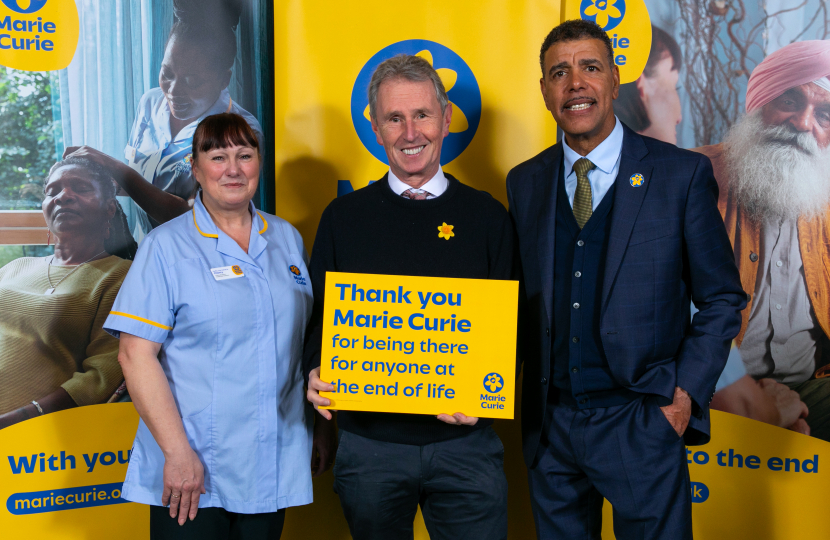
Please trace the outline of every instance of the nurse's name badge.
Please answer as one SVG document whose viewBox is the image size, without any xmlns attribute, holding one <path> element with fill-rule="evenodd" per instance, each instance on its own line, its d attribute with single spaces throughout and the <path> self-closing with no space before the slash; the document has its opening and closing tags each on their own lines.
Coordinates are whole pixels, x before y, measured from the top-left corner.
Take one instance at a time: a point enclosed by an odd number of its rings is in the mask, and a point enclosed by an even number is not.
<svg viewBox="0 0 830 540">
<path fill-rule="evenodd" d="M 238 264 L 237 265 L 229 266 L 213 268 L 210 269 L 212 275 L 217 282 L 222 280 L 243 277 L 244 273 Z"/>
</svg>

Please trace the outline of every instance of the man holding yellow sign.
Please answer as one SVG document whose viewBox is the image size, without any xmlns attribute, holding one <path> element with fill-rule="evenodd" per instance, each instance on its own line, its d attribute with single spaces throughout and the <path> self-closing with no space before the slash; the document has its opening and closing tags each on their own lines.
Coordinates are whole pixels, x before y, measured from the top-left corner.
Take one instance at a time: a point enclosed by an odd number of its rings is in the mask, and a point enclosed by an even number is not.
<svg viewBox="0 0 830 540">
<path fill-rule="evenodd" d="M 332 419 L 328 408 L 339 409 L 340 444 L 334 471 L 335 483 L 353 539 L 412 539 L 415 513 L 419 504 L 431 539 L 505 539 L 507 534 L 507 484 L 503 469 L 503 445 L 491 427 L 493 417 L 512 418 L 518 288 L 512 277 L 513 230 L 506 210 L 488 194 L 467 187 L 440 169 L 442 140 L 448 135 L 452 109 L 440 78 L 428 62 L 416 56 L 400 55 L 382 62 L 373 75 L 368 88 L 371 122 L 379 144 L 383 145 L 391 170 L 380 181 L 333 201 L 323 213 L 314 245 L 309 269 L 315 300 L 304 353 L 308 385 L 308 399 L 324 418 Z"/>
</svg>

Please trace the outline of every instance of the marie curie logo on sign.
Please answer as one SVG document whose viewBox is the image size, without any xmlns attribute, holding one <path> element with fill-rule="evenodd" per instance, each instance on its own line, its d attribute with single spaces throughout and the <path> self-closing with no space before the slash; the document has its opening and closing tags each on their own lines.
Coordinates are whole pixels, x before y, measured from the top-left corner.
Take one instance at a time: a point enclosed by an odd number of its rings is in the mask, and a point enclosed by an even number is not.
<svg viewBox="0 0 830 540">
<path fill-rule="evenodd" d="M 504 387 L 504 378 L 498 373 L 490 373 L 485 376 L 483 384 L 485 392 L 480 395 L 480 407 L 484 409 L 504 409 L 505 397 L 499 394 Z"/>
<path fill-rule="evenodd" d="M 362 143 L 372 155 L 385 164 L 389 163 L 383 147 L 378 142 L 372 129 L 367 92 L 372 75 L 379 64 L 392 57 L 401 54 L 416 55 L 425 59 L 434 67 L 442 81 L 452 106 L 452 117 L 448 136 L 444 139 L 439 163 L 444 165 L 454 160 L 465 150 L 472 140 L 478 128 L 481 116 L 481 95 L 478 83 L 472 71 L 463 59 L 453 51 L 445 46 L 433 41 L 414 39 L 395 43 L 384 48 L 371 57 L 359 72 L 353 87 L 351 98 L 351 114 L 354 127 Z"/>
<path fill-rule="evenodd" d="M 621 84 L 635 81 L 641 74 L 647 61 L 651 46 L 651 23 L 644 0 L 582 0 L 577 2 L 567 2 L 565 15 L 566 19 L 581 19 L 594 22 L 606 32 L 612 44 L 614 63 L 619 67 Z"/>
<path fill-rule="evenodd" d="M 79 34 L 79 21 L 77 9 L 73 0 L 0 0 L 0 60 L 0 65 L 19 70 L 36 71 L 50 71 L 62 69 L 68 66 L 74 55 L 77 46 Z"/>
<path fill-rule="evenodd" d="M 485 377 L 484 382 L 484 386 L 486 390 L 490 393 L 498 393 L 503 387 L 503 379 L 500 374 L 496 373 L 490 373 Z"/>
</svg>

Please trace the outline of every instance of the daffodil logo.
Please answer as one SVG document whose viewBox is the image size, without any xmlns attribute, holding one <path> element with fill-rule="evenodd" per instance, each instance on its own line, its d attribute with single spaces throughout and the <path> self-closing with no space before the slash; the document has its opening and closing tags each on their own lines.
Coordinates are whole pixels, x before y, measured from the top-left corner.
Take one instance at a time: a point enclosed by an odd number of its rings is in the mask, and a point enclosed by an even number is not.
<svg viewBox="0 0 830 540">
<path fill-rule="evenodd" d="M 504 384 L 503 378 L 500 374 L 496 373 L 491 373 L 486 375 L 484 381 L 484 388 L 490 393 L 497 393 L 503 388 Z"/>
<path fill-rule="evenodd" d="M 442 225 L 437 227 L 439 232 L 438 237 L 448 240 L 455 235 L 453 231 L 454 225 L 448 225 L 445 221 Z"/>
<path fill-rule="evenodd" d="M 625 14 L 625 0 L 582 0 L 580 7 L 580 13 L 583 20 L 589 20 L 594 22 L 604 30 L 609 31 L 618 26 L 622 20 Z"/>
<path fill-rule="evenodd" d="M 478 127 L 481 115 L 481 96 L 477 81 L 472 71 L 460 56 L 448 48 L 438 43 L 426 40 L 407 40 L 390 45 L 372 56 L 359 72 L 352 91 L 351 100 L 351 113 L 354 126 L 361 141 L 370 153 L 383 163 L 388 165 L 388 160 L 382 146 L 378 144 L 371 128 L 367 90 L 373 73 L 381 62 L 399 54 L 417 55 L 428 61 L 436 70 L 444 85 L 453 108 L 450 134 L 444 139 L 440 161 L 443 166 L 455 159 L 465 150 L 472 140 Z"/>
<path fill-rule="evenodd" d="M 30 14 L 39 11 L 46 4 L 47 0 L 2 0 L 2 3 L 9 9 L 15 12 L 23 14 Z"/>
</svg>

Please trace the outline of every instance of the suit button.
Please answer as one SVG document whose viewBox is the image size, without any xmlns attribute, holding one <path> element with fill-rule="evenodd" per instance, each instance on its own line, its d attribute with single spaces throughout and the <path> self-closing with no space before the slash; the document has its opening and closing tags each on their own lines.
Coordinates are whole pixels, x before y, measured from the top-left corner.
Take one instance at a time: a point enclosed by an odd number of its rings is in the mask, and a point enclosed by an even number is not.
<svg viewBox="0 0 830 540">
<path fill-rule="evenodd" d="M 751 262 L 757 262 L 758 258 L 758 256 L 756 253 L 752 252 L 751 252 L 749 256 Z"/>
<path fill-rule="evenodd" d="M 577 243 L 578 246 L 580 247 L 584 246 L 584 241 L 582 240 L 578 240 Z M 757 256 L 756 257 L 757 259 Z"/>
<path fill-rule="evenodd" d="M 582 275 L 580 271 L 576 271 L 574 274 L 574 276 L 578 278 Z"/>
<path fill-rule="evenodd" d="M 541 384 L 543 384 L 543 385 L 547 383 L 547 379 L 544 377 L 542 377 L 541 380 Z"/>
<path fill-rule="evenodd" d="M 572 341 L 575 343 L 578 343 L 579 342 L 579 338 L 577 337 L 573 337 Z"/>
<path fill-rule="evenodd" d="M 574 303 L 573 306 L 574 309 L 578 309 L 580 308 L 580 304 L 578 303 Z"/>
<path fill-rule="evenodd" d="M 571 369 L 573 373 L 578 373 L 579 371 L 580 370 L 576 367 L 575 367 Z"/>
<path fill-rule="evenodd" d="M 549 336 L 550 336 L 550 328 L 546 328 L 546 335 Z"/>
</svg>

